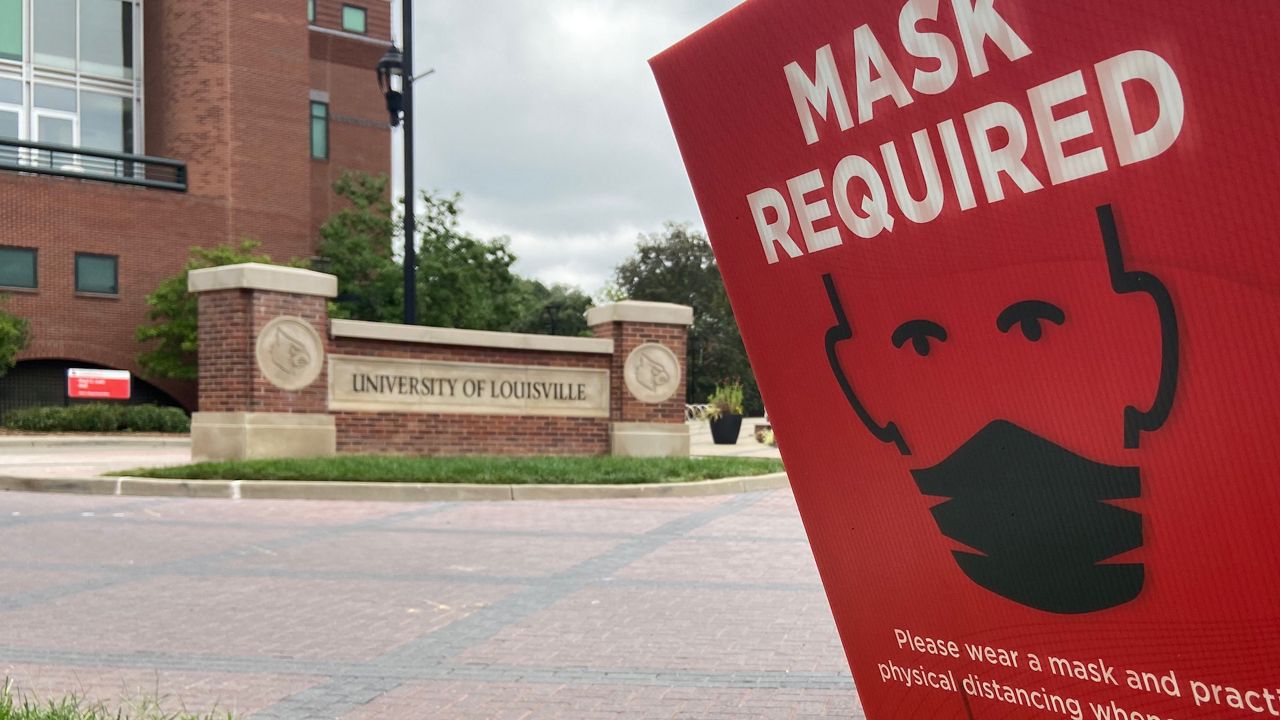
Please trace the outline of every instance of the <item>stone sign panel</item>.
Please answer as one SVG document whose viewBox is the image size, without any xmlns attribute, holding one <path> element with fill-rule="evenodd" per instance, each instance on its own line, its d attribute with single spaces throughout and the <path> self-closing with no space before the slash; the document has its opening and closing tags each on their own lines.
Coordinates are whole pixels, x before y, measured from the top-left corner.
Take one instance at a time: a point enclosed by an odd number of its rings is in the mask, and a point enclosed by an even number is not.
<svg viewBox="0 0 1280 720">
<path fill-rule="evenodd" d="M 609 416 L 610 375 L 608 370 L 341 356 L 331 356 L 329 406 L 332 411 L 551 416 L 604 418 Z"/>
<path fill-rule="evenodd" d="M 670 349 L 663 345 L 655 343 L 648 343 L 638 347 L 629 355 L 624 367 L 625 383 L 631 394 L 638 400 L 645 403 L 656 404 L 669 400 L 680 388 L 681 378 L 680 361 Z"/>
<path fill-rule="evenodd" d="M 323 341 L 318 332 L 305 320 L 299 317 L 283 316 L 271 320 L 258 335 L 256 346 L 256 357 L 258 366 L 264 377 L 275 386 L 288 391 L 300 390 L 312 384 L 323 370 L 324 354 Z"/>
</svg>

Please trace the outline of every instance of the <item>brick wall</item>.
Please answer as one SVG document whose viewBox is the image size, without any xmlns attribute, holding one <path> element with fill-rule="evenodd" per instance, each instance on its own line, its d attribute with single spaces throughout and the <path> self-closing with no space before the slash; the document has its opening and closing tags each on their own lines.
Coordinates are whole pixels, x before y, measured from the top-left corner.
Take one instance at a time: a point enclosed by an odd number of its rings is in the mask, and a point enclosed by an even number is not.
<svg viewBox="0 0 1280 720">
<path fill-rule="evenodd" d="M 684 431 L 683 399 L 679 393 L 663 403 L 640 403 L 625 389 L 624 366 L 634 349 L 649 343 L 663 344 L 681 359 L 685 354 L 689 308 L 621 304 L 592 311 L 587 317 L 601 318 L 593 330 L 610 343 L 585 342 L 591 352 L 573 352 L 558 342 L 537 341 L 527 336 L 455 331 L 417 331 L 402 327 L 352 323 L 337 329 L 327 315 L 327 298 L 337 293 L 336 278 L 317 273 L 262 266 L 201 271 L 192 277 L 192 286 L 211 289 L 199 291 L 199 320 L 201 409 L 206 412 L 329 415 L 334 433 L 327 452 L 382 454 L 535 456 L 544 455 L 668 454 L 688 451 L 687 432 L 656 432 L 658 424 Z M 328 369 L 335 357 L 371 360 L 466 363 L 475 365 L 608 371 L 610 414 L 606 417 L 566 417 L 494 413 L 408 412 L 376 403 L 352 403 L 349 407 L 371 407 L 375 410 L 330 410 Z M 328 361 L 311 385 L 295 392 L 278 389 L 262 373 L 256 358 L 256 341 L 269 323 L 283 316 L 301 317 L 320 335 Z M 299 425 L 286 418 L 261 418 L 283 426 Z M 666 322 L 640 322 L 617 318 L 660 318 Z M 297 292 L 280 292 L 277 288 L 295 288 Z M 613 352 L 598 352 L 610 344 Z"/>
<path fill-rule="evenodd" d="M 596 326 L 592 329 L 596 337 L 614 340 L 615 351 L 611 364 L 612 378 L 611 417 L 614 422 L 677 423 L 684 421 L 684 392 L 678 392 L 670 399 L 662 403 L 654 404 L 644 403 L 634 398 L 626 388 L 623 378 L 623 367 L 631 352 L 639 346 L 649 343 L 657 343 L 667 346 L 681 362 L 683 372 L 687 372 L 686 363 L 688 330 L 686 326 L 646 323 L 624 322 L 614 322 Z M 679 386 L 684 387 L 683 376 Z"/>
<path fill-rule="evenodd" d="M 222 198 L 227 194 L 231 181 L 227 150 L 232 139 L 230 124 L 232 112 L 229 74 L 227 68 L 229 48 L 223 39 L 231 9 L 229 3 L 217 0 L 175 0 L 143 3 L 145 110 L 146 123 L 145 152 L 149 155 L 182 159 L 187 163 L 190 194 Z M 225 214 L 217 235 L 226 236 L 230 231 Z"/>
<path fill-rule="evenodd" d="M 146 296 L 164 279 L 181 271 L 189 247 L 223 239 L 209 230 L 219 227 L 223 214 L 221 204 L 214 198 L 78 180 L 0 173 L 0 218 L 5 228 L 0 244 L 37 248 L 38 288 L 33 292 L 2 291 L 10 297 L 4 308 L 30 321 L 33 340 L 19 360 L 56 359 L 94 363 L 142 374 L 135 358 L 143 348 L 133 341 L 136 328 L 147 320 Z M 84 296 L 75 292 L 74 259 L 76 252 L 116 255 L 119 259 L 119 296 L 113 297 Z M 195 403 L 195 384 L 160 381 L 154 383 L 191 409 Z"/>
<path fill-rule="evenodd" d="M 374 38 L 390 39 L 392 4 L 387 0 L 316 0 L 316 18 L 314 24 L 319 27 L 335 30 L 342 30 L 341 15 L 343 5 L 351 5 L 366 9 L 367 35 Z"/>
<path fill-rule="evenodd" d="M 603 455 L 609 453 L 609 420 L 605 418 L 575 418 L 528 416 L 394 413 L 335 412 L 339 453 L 388 453 L 430 455 Z M 610 369 L 613 360 L 609 355 L 476 348 L 338 338 L 330 341 L 330 353 L 351 356 L 599 369 Z"/>
<path fill-rule="evenodd" d="M 226 149 L 231 181 L 227 190 L 231 234 L 267 238 L 280 249 L 280 260 L 310 257 L 315 243 L 310 234 L 310 205 L 309 34 L 304 5 L 294 0 L 263 3 L 258 0 L 232 0 L 227 31 L 231 142 Z"/>
<path fill-rule="evenodd" d="M 387 42 L 371 43 L 312 31 L 310 39 L 310 88 L 314 90 L 329 93 L 329 129 L 330 155 L 327 160 L 310 160 L 311 234 L 318 237 L 319 227 L 345 204 L 331 190 L 332 184 L 347 169 L 376 175 L 388 172 L 390 153 L 389 121 L 385 108 L 385 99 L 378 87 L 374 69 L 386 48 Z"/>
<path fill-rule="evenodd" d="M 201 368 L 199 384 L 201 412 L 324 413 L 327 409 L 327 368 L 310 387 L 296 392 L 287 392 L 272 385 L 258 369 L 256 358 L 256 338 L 269 321 L 281 316 L 296 316 L 308 321 L 324 339 L 328 334 L 327 304 L 324 298 L 255 290 L 223 290 L 201 293 L 198 298 L 201 321 L 198 328 L 199 343 L 201 348 Z"/>
</svg>

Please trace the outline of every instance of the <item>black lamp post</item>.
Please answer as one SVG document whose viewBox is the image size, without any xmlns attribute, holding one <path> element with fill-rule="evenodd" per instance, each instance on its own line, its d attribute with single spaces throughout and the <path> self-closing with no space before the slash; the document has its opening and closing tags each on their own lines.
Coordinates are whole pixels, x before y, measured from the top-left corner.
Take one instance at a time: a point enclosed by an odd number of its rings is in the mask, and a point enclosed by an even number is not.
<svg viewBox="0 0 1280 720">
<path fill-rule="evenodd" d="M 401 0 L 403 9 L 402 26 L 404 45 L 403 53 L 392 44 L 377 65 L 376 69 L 379 86 L 385 96 L 392 128 L 403 123 L 404 155 L 404 187 L 405 199 L 404 222 L 404 294 L 403 323 L 413 325 L 417 323 L 416 302 L 416 257 L 414 219 L 414 183 L 412 73 L 412 0 Z M 396 77 L 400 77 L 402 92 L 394 90 L 391 80 Z"/>
<path fill-rule="evenodd" d="M 551 335 L 558 335 L 558 314 L 564 307 L 563 303 L 555 302 L 550 302 L 544 308 L 544 313 L 548 321 L 549 327 L 549 331 Z"/>
</svg>

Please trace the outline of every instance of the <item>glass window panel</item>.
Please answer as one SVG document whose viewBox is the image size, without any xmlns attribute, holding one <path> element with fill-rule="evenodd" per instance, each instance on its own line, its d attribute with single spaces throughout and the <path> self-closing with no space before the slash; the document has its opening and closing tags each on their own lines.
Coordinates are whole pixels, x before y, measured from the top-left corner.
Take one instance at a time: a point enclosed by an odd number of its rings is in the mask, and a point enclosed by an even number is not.
<svg viewBox="0 0 1280 720">
<path fill-rule="evenodd" d="M 5 109 L 0 109 L 0 138 L 11 138 L 15 139 L 20 138 L 20 129 L 19 112 Z"/>
<path fill-rule="evenodd" d="M 311 158 L 316 159 L 327 159 L 329 150 L 328 143 L 328 104 L 317 102 L 311 102 Z"/>
<path fill-rule="evenodd" d="M 309 22 L 315 22 L 316 16 L 316 0 L 308 0 L 307 18 Z"/>
<path fill-rule="evenodd" d="M 76 0 L 32 0 L 34 59 L 35 65 L 69 69 L 75 69 L 76 41 Z"/>
<path fill-rule="evenodd" d="M 342 26 L 344 30 L 360 33 L 366 33 L 366 9 L 348 5 L 344 5 L 342 11 Z"/>
<path fill-rule="evenodd" d="M 75 112 L 77 108 L 76 101 L 76 94 L 74 89 L 45 85 L 36 85 L 34 95 L 34 105 L 39 108 L 44 108 L 69 112 Z"/>
<path fill-rule="evenodd" d="M 129 153 L 133 152 L 133 129 L 132 100 L 128 98 L 85 91 L 81 93 L 81 105 L 80 126 L 82 147 Z"/>
<path fill-rule="evenodd" d="M 31 249 L 4 247 L 0 247 L 0 286 L 23 288 L 37 288 L 37 279 L 36 251 Z"/>
<path fill-rule="evenodd" d="M 15 60 L 22 60 L 23 43 L 22 0 L 0 0 L 0 58 Z"/>
<path fill-rule="evenodd" d="M 82 73 L 115 78 L 133 78 L 133 7 L 131 3 L 114 0 L 81 0 L 80 11 L 80 68 Z"/>
<path fill-rule="evenodd" d="M 0 109 L 0 139 L 9 138 L 20 139 L 20 117 L 18 111 Z M 0 146 L 0 163 L 17 164 L 20 160 L 18 148 L 13 147 L 6 147 Z"/>
<path fill-rule="evenodd" d="M 20 81 L 3 78 L 0 78 L 0 103 L 16 105 L 22 105 L 22 85 Z"/>
<path fill-rule="evenodd" d="M 118 294 L 117 273 L 117 257 L 108 256 L 76 254 L 76 291 L 106 294 Z"/>
<path fill-rule="evenodd" d="M 36 141 L 68 146 L 75 146 L 74 127 L 74 121 L 68 118 L 45 116 L 36 115 Z"/>
</svg>

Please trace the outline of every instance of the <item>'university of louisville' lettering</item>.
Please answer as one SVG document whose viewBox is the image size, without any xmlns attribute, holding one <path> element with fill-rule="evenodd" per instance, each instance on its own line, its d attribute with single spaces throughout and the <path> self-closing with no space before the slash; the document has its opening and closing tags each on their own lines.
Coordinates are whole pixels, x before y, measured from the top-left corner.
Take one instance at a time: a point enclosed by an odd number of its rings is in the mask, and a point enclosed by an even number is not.
<svg viewBox="0 0 1280 720">
<path fill-rule="evenodd" d="M 587 385 L 582 383 L 506 380 L 493 382 L 481 379 L 466 380 L 397 374 L 354 373 L 351 377 L 352 389 L 354 393 L 404 396 L 486 398 L 504 400 L 548 400 L 574 402 L 583 402 L 587 400 Z"/>
<path fill-rule="evenodd" d="M 456 397 L 457 381 L 453 379 L 401 375 L 356 373 L 352 377 L 352 391 L 359 393 L 367 393 L 405 395 L 415 395 L 425 397 Z"/>
</svg>

